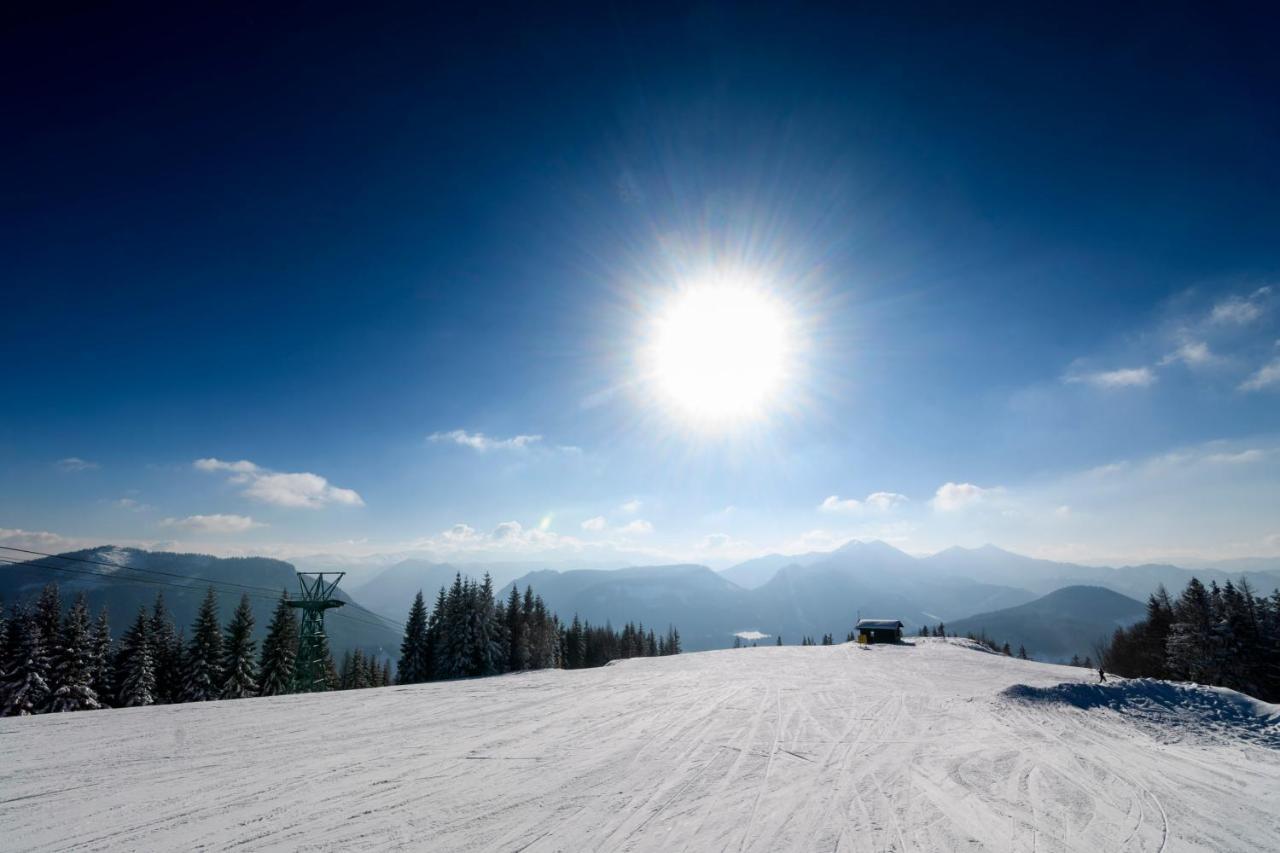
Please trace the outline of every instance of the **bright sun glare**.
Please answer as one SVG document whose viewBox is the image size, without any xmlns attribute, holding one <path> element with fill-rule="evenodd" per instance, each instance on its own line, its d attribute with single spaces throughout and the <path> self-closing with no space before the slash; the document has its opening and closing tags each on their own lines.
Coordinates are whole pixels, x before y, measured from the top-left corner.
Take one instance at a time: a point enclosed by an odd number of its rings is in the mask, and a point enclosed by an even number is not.
<svg viewBox="0 0 1280 853">
<path fill-rule="evenodd" d="M 682 416 L 703 425 L 722 426 L 759 417 L 784 388 L 788 379 L 792 344 L 789 311 L 765 291 L 746 283 L 729 281 L 694 285 L 675 294 L 656 319 L 650 349 L 650 369 L 659 395 Z"/>
</svg>

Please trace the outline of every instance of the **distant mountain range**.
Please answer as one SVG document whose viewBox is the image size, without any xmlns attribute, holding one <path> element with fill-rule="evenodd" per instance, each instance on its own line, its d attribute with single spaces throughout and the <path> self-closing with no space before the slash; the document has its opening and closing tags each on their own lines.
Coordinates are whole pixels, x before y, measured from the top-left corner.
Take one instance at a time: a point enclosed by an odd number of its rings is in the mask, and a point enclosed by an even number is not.
<svg viewBox="0 0 1280 853">
<path fill-rule="evenodd" d="M 972 616 L 949 623 L 946 627 L 948 634 L 985 634 L 992 640 L 1009 643 L 1015 652 L 1021 644 L 1032 658 L 1052 662 L 1063 662 L 1078 654 L 1082 659 L 1093 654 L 1095 641 L 1108 639 L 1117 627 L 1125 627 L 1146 617 L 1146 607 L 1142 602 L 1099 586 L 1068 586 L 1022 605 Z"/>
<path fill-rule="evenodd" d="M 34 598 L 50 580 L 58 583 L 64 606 L 69 606 L 79 592 L 84 592 L 94 619 L 105 604 L 113 634 L 117 639 L 130 624 L 141 606 L 149 610 L 160 591 L 179 631 L 188 630 L 210 583 L 215 584 L 220 614 L 224 623 L 229 619 L 244 592 L 248 592 L 255 617 L 255 638 L 261 642 L 281 589 L 296 597 L 299 584 L 292 564 L 270 558 L 220 558 L 202 555 L 150 552 L 137 549 L 106 546 L 65 554 L 86 562 L 46 557 L 23 564 L 0 566 L 0 598 L 6 605 Z M 349 604 L 329 611 L 325 620 L 332 653 L 339 657 L 347 650 L 357 648 L 375 654 L 397 655 L 402 632 L 354 602 L 340 589 L 335 596 Z M 129 567 L 165 573 L 130 572 Z"/>
<path fill-rule="evenodd" d="M 910 632 L 925 624 L 952 623 L 974 614 L 990 614 L 1025 605 L 1063 587 L 1098 586 L 1140 603 L 1161 584 L 1176 594 L 1194 574 L 1206 582 L 1248 579 L 1257 590 L 1280 589 L 1280 573 L 1227 571 L 1209 568 L 1192 571 L 1169 565 L 1147 565 L 1118 568 L 1094 567 L 1029 558 L 991 546 L 973 549 L 953 548 L 927 557 L 915 558 L 885 543 L 853 541 L 835 551 L 761 557 L 716 573 L 704 567 L 685 565 L 611 571 L 533 572 L 514 581 L 522 587 L 530 584 L 563 619 L 576 614 L 593 622 L 641 621 L 658 628 L 673 622 L 680 630 L 688 650 L 726 647 L 738 632 L 756 631 L 791 642 L 829 632 L 841 637 L 851 629 L 859 615 L 902 619 Z M 1034 637 L 1028 648 L 1043 646 L 1046 657 L 1071 647 Z M 1076 601 L 1068 595 L 1061 599 L 1047 598 L 1045 608 Z M 1019 638 L 1010 634 L 996 637 L 1017 644 Z M 1091 634 L 1080 648 L 1086 649 L 1096 637 Z M 1074 619 L 1077 613 L 1068 607 L 1064 615 Z"/>
<path fill-rule="evenodd" d="M 577 615 L 596 624 L 640 622 L 659 631 L 675 624 L 689 651 L 731 646 L 735 633 L 757 632 L 792 643 L 829 632 L 842 639 L 860 616 L 902 619 L 909 631 L 943 622 L 958 632 L 980 614 L 988 634 L 1051 660 L 1088 650 L 1099 629 L 1129 618 L 1129 611 L 1102 606 L 1123 597 L 1139 605 L 1161 584 L 1176 594 L 1194 574 L 1204 582 L 1248 579 L 1258 593 L 1280 588 L 1280 571 L 1259 571 L 1265 560 L 1234 563 L 1246 572 L 1206 566 L 1193 571 L 1164 563 L 1112 568 L 1039 560 L 989 546 L 973 549 L 953 548 L 919 559 L 880 541 L 853 541 L 834 551 L 765 556 L 716 572 L 700 564 L 556 570 L 540 562 L 439 562 L 414 557 L 381 567 L 366 563 L 362 582 L 345 581 L 340 595 L 353 602 L 329 620 L 334 652 L 355 648 L 397 650 L 400 629 L 388 626 L 377 615 L 402 623 L 419 588 L 429 600 L 458 573 L 478 579 L 487 570 L 503 595 L 512 583 L 531 587 L 566 621 Z M 180 628 L 188 626 L 209 579 L 273 589 L 296 589 L 293 565 L 264 557 L 227 559 L 106 547 L 71 555 L 170 572 L 181 576 L 162 587 Z M 34 567 L 0 567 L 0 597 L 9 602 L 34 595 L 47 580 L 57 578 L 67 597 L 84 588 L 94 609 L 108 603 L 114 630 L 122 631 L 140 603 L 150 605 L 157 587 L 138 578 L 127 582 L 94 576 L 112 570 L 88 565 L 89 576 Z M 253 600 L 260 633 L 268 619 L 273 595 Z M 224 618 L 229 615 L 240 594 L 228 589 L 219 592 Z M 307 560 L 307 565 L 340 568 L 341 562 Z M 1068 588 L 1084 587 L 1095 592 L 1047 595 Z M 1095 588 L 1120 594 L 1109 598 Z M 1084 645 L 1071 645 L 1084 633 Z"/>
</svg>

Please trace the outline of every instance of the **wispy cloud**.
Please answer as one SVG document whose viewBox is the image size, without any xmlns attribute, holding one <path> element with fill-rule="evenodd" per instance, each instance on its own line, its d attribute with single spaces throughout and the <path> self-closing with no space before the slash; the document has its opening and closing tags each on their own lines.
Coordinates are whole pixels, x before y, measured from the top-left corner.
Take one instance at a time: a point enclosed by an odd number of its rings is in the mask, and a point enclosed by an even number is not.
<svg viewBox="0 0 1280 853">
<path fill-rule="evenodd" d="M 1157 377 L 1153 370 L 1145 366 L 1140 367 L 1126 368 L 1079 373 L 1071 373 L 1064 377 L 1065 382 L 1073 384 L 1081 383 L 1104 389 L 1113 389 L 1145 387 L 1155 384 Z"/>
<path fill-rule="evenodd" d="M 497 450 L 521 450 L 542 441 L 543 436 L 523 434 L 503 439 L 493 438 L 479 432 L 471 433 L 461 429 L 456 429 L 451 431 L 433 433 L 426 438 L 433 443 L 450 443 L 466 447 L 482 453 Z M 581 451 L 577 448 L 564 448 L 568 450 Z"/>
<path fill-rule="evenodd" d="M 1247 392 L 1264 390 L 1280 384 L 1280 358 L 1277 358 L 1259 369 L 1238 386 L 1239 390 Z"/>
<path fill-rule="evenodd" d="M 1260 449 L 1252 448 L 1233 453 L 1213 453 L 1204 457 L 1206 461 L 1215 463 L 1236 464 L 1243 464 L 1259 462 L 1266 458 L 1267 452 Z"/>
<path fill-rule="evenodd" d="M 1271 286 L 1265 286 L 1257 289 L 1247 296 L 1233 296 L 1215 304 L 1210 313 L 1210 321 L 1218 324 L 1245 325 L 1258 319 L 1263 313 L 1266 306 L 1266 301 L 1272 292 Z"/>
<path fill-rule="evenodd" d="M 55 464 L 61 471 L 73 473 L 100 468 L 99 463 L 76 457 L 69 457 L 58 460 Z"/>
<path fill-rule="evenodd" d="M 272 471 L 247 460 L 230 462 L 212 458 L 201 458 L 192 463 L 196 469 L 208 472 L 226 472 L 230 474 L 229 482 L 245 485 L 242 495 L 260 502 L 288 508 L 318 509 L 328 505 L 363 506 L 363 499 L 354 490 L 333 486 L 322 476 L 310 472 L 286 473 Z"/>
<path fill-rule="evenodd" d="M 624 536 L 637 535 L 646 535 L 652 533 L 654 529 L 653 525 L 649 521 L 641 519 L 636 519 L 621 527 L 617 531 Z"/>
<path fill-rule="evenodd" d="M 634 499 L 624 503 L 619 506 L 619 510 L 624 513 L 633 514 L 639 512 L 642 507 L 642 502 L 638 499 Z"/>
<path fill-rule="evenodd" d="M 581 528 L 588 531 L 597 532 L 604 530 L 607 525 L 606 519 L 601 516 L 596 516 L 586 520 L 581 523 Z"/>
<path fill-rule="evenodd" d="M 1182 363 L 1190 367 L 1196 367 L 1211 364 L 1217 360 L 1216 356 L 1211 351 L 1207 343 L 1200 341 L 1182 343 L 1177 349 L 1163 357 L 1159 363 L 1161 367 L 1176 363 Z"/>
<path fill-rule="evenodd" d="M 167 518 L 161 521 L 161 526 L 195 533 L 218 534 L 234 534 L 265 526 L 249 517 L 235 514 L 210 514 L 206 515 L 193 515 L 182 518 Z"/>
<path fill-rule="evenodd" d="M 822 512 L 844 514 L 855 514 L 870 510 L 885 511 L 910 501 L 905 495 L 883 491 L 870 493 L 863 501 L 853 498 L 842 499 L 837 495 L 830 495 L 819 504 L 818 510 Z"/>
</svg>

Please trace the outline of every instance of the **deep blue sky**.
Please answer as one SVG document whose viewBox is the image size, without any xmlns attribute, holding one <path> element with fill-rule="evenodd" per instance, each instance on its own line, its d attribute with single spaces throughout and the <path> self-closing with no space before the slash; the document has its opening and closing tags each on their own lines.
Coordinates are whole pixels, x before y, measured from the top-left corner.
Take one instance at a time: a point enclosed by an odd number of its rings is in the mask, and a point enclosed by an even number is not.
<svg viewBox="0 0 1280 853">
<path fill-rule="evenodd" d="M 618 551 L 722 561 L 763 550 L 878 535 L 915 551 L 992 540 L 1038 553 L 1078 556 L 1278 553 L 1280 336 L 1280 71 L 1272 21 L 1258 11 L 1019 7 L 973 13 L 891 5 L 830 11 L 706 4 L 437 12 L 409 3 L 372 12 L 352 8 L 102 10 L 9 22 L 3 33 L 4 170 L 0 249 L 7 321 L 0 343 L 0 532 L 18 541 L 132 541 L 227 551 L 458 550 L 591 555 Z M 690 434 L 628 390 L 647 312 L 681 270 L 731 259 L 773 270 L 772 287 L 807 323 L 802 401 L 745 434 Z M 427 438 L 453 429 L 500 440 L 540 435 L 518 447 Z M 252 461 L 237 473 L 194 460 Z M 876 491 L 906 499 L 867 504 Z"/>
</svg>

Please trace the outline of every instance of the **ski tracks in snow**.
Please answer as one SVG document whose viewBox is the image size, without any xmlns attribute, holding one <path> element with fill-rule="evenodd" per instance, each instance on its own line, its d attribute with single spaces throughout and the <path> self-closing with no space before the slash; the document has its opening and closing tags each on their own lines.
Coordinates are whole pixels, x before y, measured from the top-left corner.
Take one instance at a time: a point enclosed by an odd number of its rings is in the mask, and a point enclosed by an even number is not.
<svg viewBox="0 0 1280 853">
<path fill-rule="evenodd" d="M 927 640 L 897 647 L 767 647 L 627 661 L 594 671 L 527 673 L 480 680 L 322 695 L 0 720 L 0 822 L 5 850 L 120 849 L 256 849 L 512 851 L 739 851 L 1075 851 L 1274 850 L 1280 837 L 1280 751 L 1255 741 L 1180 731 L 1169 737 L 1109 710 L 1012 701 L 1000 695 L 1011 683 L 1043 687 L 1088 677 L 1079 670 L 982 654 L 953 642 Z"/>
</svg>

